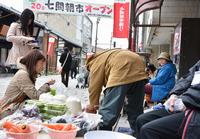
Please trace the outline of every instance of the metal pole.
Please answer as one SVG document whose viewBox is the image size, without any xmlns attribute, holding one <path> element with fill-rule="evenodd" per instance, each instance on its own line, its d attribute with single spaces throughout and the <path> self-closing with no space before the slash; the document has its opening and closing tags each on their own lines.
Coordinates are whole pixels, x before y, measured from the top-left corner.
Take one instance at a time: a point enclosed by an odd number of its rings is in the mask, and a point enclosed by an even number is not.
<svg viewBox="0 0 200 139">
<path fill-rule="evenodd" d="M 49 75 L 48 74 L 48 54 L 46 57 L 46 62 L 47 60 L 46 65 L 45 76 Z"/>
<path fill-rule="evenodd" d="M 48 73 L 48 69 L 49 63 L 48 65 L 49 61 L 49 58 L 47 53 L 48 53 L 49 37 L 50 30 L 47 28 L 46 31 L 47 37 L 46 35 L 47 39 L 46 42 L 47 40 L 47 44 L 46 48 L 47 46 L 46 51 L 46 61 L 45 74 L 47 77 Z M 44 21 L 45 27 L 46 28 L 47 27 L 48 19 L 48 14 L 45 16 L 47 17 L 45 23 Z"/>
<path fill-rule="evenodd" d="M 48 73 L 48 68 L 49 58 L 47 53 L 46 58 L 46 67 L 45 74 L 47 77 Z M 47 29 L 47 51 L 48 53 L 48 49 L 49 37 L 49 31 Z"/>
<path fill-rule="evenodd" d="M 57 60 L 58 62 L 58 52 L 57 50 L 56 53 L 56 61 L 55 72 L 57 69 L 58 65 Z M 59 48 L 59 36 L 57 36 L 57 44 L 56 48 L 58 51 Z"/>
<path fill-rule="evenodd" d="M 84 46 L 85 48 L 84 43 L 84 16 L 81 16 L 81 43 L 82 41 L 81 45 L 82 43 L 81 57 L 80 55 L 81 59 L 81 64 L 80 62 L 81 66 L 84 65 L 83 58 L 84 58 L 83 55 L 84 54 L 83 51 L 85 49 Z"/>
<path fill-rule="evenodd" d="M 112 31 L 111 35 L 110 44 L 110 50 L 112 47 L 112 40 L 113 36 L 112 38 L 113 33 Z"/>
<path fill-rule="evenodd" d="M 100 17 L 97 17 L 96 26 L 96 33 L 95 46 L 95 54 L 96 52 L 97 47 L 97 43 L 98 37 L 97 39 L 98 35 L 98 26 L 100 19 Z"/>
<path fill-rule="evenodd" d="M 133 43 L 135 42 L 131 39 L 133 39 L 132 36 L 132 32 L 133 34 L 132 30 L 134 25 L 134 16 L 135 18 L 134 13 L 135 15 L 134 10 L 135 10 L 134 7 L 135 0 L 131 0 L 131 4 L 130 15 L 130 19 L 129 32 L 129 49 L 133 51 L 134 51 L 131 45 L 135 45 Z"/>
</svg>

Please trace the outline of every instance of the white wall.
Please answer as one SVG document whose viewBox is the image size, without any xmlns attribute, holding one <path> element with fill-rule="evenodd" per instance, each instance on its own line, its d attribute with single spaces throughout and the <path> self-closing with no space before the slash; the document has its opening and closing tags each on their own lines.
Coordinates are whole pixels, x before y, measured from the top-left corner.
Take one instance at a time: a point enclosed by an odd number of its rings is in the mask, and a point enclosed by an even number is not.
<svg viewBox="0 0 200 139">
<path fill-rule="evenodd" d="M 23 11 L 23 0 L 0 0 L 0 3 L 5 5 L 9 7 L 13 7 L 15 9 L 19 11 Z"/>
</svg>

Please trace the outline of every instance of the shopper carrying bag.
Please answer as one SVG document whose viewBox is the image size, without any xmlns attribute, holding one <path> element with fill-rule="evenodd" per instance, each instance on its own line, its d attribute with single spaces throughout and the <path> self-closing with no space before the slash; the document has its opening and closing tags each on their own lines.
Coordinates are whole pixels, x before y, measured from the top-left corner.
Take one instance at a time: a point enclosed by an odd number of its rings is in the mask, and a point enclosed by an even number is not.
<svg viewBox="0 0 200 139">
<path fill-rule="evenodd" d="M 72 51 L 72 47 L 67 47 L 65 44 L 64 51 L 61 55 L 60 59 L 59 60 L 61 64 L 61 67 L 59 71 L 60 71 L 61 75 L 61 79 L 63 83 L 66 87 L 68 87 L 69 73 L 72 61 L 72 57 L 70 53 Z"/>
</svg>

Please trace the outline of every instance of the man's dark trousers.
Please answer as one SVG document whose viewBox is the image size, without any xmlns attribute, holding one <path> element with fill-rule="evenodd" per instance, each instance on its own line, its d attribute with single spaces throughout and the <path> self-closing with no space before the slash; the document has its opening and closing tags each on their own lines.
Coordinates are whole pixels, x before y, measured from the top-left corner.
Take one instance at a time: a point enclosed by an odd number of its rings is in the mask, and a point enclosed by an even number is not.
<svg viewBox="0 0 200 139">
<path fill-rule="evenodd" d="M 133 130 L 135 130 L 135 125 L 136 119 L 139 115 L 143 113 L 144 90 L 145 81 L 146 80 L 143 80 L 132 83 L 114 87 L 108 88 L 104 91 L 104 95 L 105 94 L 100 106 L 99 110 L 99 114 L 102 115 L 103 119 L 103 123 L 100 126 L 100 130 L 112 130 L 113 125 L 114 125 L 119 117 L 121 110 L 124 104 L 125 97 L 127 97 L 128 102 L 127 106 L 127 110 L 128 120 L 130 125 Z"/>
</svg>

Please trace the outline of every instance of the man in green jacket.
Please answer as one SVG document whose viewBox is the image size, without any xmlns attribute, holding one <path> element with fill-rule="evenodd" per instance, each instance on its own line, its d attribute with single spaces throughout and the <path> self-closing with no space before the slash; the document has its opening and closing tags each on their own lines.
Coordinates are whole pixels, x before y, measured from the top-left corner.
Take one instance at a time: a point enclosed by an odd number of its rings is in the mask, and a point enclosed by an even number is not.
<svg viewBox="0 0 200 139">
<path fill-rule="evenodd" d="M 89 100 L 90 104 L 86 107 L 86 112 L 91 112 L 95 113 L 98 107 L 99 106 L 99 113 L 103 118 L 103 122 L 100 126 L 100 130 L 112 130 L 113 125 L 115 124 L 119 116 L 124 103 L 125 98 L 126 96 L 128 101 L 127 108 L 128 120 L 130 125 L 133 130 L 135 129 L 135 121 L 138 115 L 142 114 L 143 112 L 144 90 L 144 86 L 147 78 L 147 74 L 145 72 L 145 64 L 141 57 L 135 53 L 128 50 L 114 49 L 103 52 L 99 54 L 92 55 L 87 61 L 87 67 L 90 72 L 89 79 L 90 77 L 89 88 Z M 101 102 L 100 107 L 99 104 L 100 96 L 103 85 L 105 88 L 104 93 L 104 97 Z"/>
</svg>

